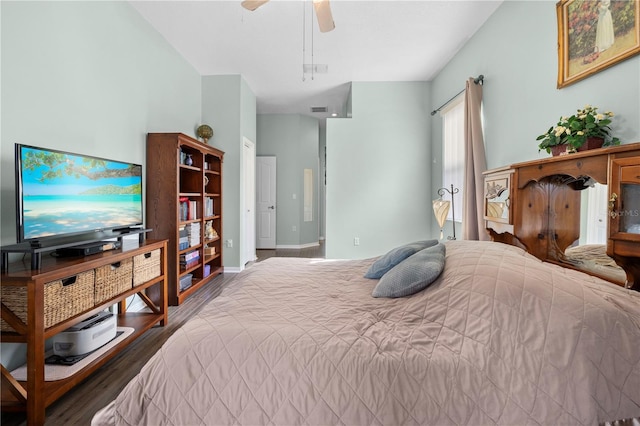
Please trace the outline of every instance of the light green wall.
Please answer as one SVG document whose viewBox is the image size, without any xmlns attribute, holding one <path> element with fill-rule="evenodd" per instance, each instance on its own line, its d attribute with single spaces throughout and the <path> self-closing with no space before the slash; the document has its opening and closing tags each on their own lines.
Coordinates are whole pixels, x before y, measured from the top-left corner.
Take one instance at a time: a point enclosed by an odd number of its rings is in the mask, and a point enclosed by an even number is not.
<svg viewBox="0 0 640 426">
<path fill-rule="evenodd" d="M 260 114 L 257 120 L 257 130 L 259 137 L 259 141 L 257 145 L 257 155 L 266 156 L 276 156 L 277 172 L 276 177 L 277 197 L 276 242 L 277 247 L 302 247 L 319 243 L 319 193 L 319 127 L 318 120 L 314 118 L 295 114 Z M 303 171 L 306 167 L 313 170 L 314 195 L 313 210 L 313 220 L 309 222 L 303 222 Z M 295 225 L 297 231 L 292 231 Z"/>
<path fill-rule="evenodd" d="M 223 190 L 223 241 L 232 240 L 234 246 L 230 247 L 225 246 L 223 258 L 225 269 L 229 271 L 238 271 L 242 269 L 240 252 L 242 243 L 241 216 L 241 209 L 243 201 L 241 197 L 241 190 L 243 182 L 242 147 L 244 136 L 256 143 L 256 98 L 241 75 L 226 75 L 222 76 L 203 76 L 202 81 L 202 114 L 203 122 L 208 124 L 214 129 L 214 135 L 209 144 L 224 151 Z"/>
<path fill-rule="evenodd" d="M 192 134 L 200 119 L 200 75 L 126 2 L 2 2 L 2 127 L 1 132 L 2 244 L 15 243 L 14 168 L 14 143 L 23 143 L 144 164 L 144 143 L 147 132 L 178 131 Z"/>
<path fill-rule="evenodd" d="M 601 111 L 611 110 L 616 114 L 612 126 L 615 133 L 625 143 L 640 141 L 640 56 L 636 56 L 567 87 L 557 90 L 557 30 L 555 1 L 508 1 L 501 5 L 485 24 L 438 75 L 433 81 L 432 109 L 436 108 L 464 87 L 466 79 L 481 74 L 485 75 L 484 94 L 484 124 L 487 164 L 491 168 L 549 156 L 545 151 L 538 153 L 536 137 L 555 124 L 560 116 L 569 115 L 586 104 L 598 106 Z M 438 162 L 433 175 L 434 182 L 441 182 L 441 119 L 437 114 L 432 120 L 432 138 L 434 142 L 434 160 Z"/>
<path fill-rule="evenodd" d="M 430 199 L 431 181 L 430 159 L 431 155 L 429 114 L 430 82 L 377 83 L 353 82 L 351 97 L 352 119 L 328 119 L 326 133 L 327 155 L 326 220 L 326 255 L 330 258 L 364 258 L 379 255 L 398 244 L 431 237 L 430 226 L 432 208 Z M 354 237 L 360 238 L 360 246 L 354 246 Z"/>
<path fill-rule="evenodd" d="M 14 143 L 22 143 L 145 164 L 145 140 L 147 132 L 183 132 L 191 135 L 200 121 L 201 76 L 126 2 L 17 2 L 1 1 L 1 104 L 1 244 L 12 244 L 16 242 L 15 228 Z M 2 343 L 2 363 L 11 370 L 20 361 L 20 357 L 14 356 L 17 346 Z"/>
</svg>

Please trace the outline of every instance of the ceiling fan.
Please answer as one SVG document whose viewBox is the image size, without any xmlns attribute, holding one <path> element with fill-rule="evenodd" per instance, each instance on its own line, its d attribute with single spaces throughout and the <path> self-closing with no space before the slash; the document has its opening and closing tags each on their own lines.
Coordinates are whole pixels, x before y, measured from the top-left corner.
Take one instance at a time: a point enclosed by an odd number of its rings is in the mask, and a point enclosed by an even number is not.
<svg viewBox="0 0 640 426">
<path fill-rule="evenodd" d="M 320 32 L 328 32 L 334 29 L 335 27 L 330 7 L 329 0 L 313 0 L 313 3 L 319 26 Z M 248 10 L 253 11 L 262 5 L 268 2 L 270 0 L 243 0 L 241 6 Z"/>
</svg>

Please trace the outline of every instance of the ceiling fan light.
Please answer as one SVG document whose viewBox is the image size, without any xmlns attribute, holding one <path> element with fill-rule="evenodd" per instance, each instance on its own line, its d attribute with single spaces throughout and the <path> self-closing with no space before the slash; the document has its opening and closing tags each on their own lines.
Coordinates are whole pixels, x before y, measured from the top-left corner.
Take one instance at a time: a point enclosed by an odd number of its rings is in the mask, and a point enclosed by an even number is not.
<svg viewBox="0 0 640 426">
<path fill-rule="evenodd" d="M 312 0 L 316 14 L 320 31 L 324 33 L 333 30 L 335 27 L 329 3 L 329 0 Z M 240 3 L 242 7 L 250 11 L 254 11 L 270 0 L 244 0 Z"/>
<path fill-rule="evenodd" d="M 246 9 L 250 11 L 254 11 L 255 10 L 262 5 L 264 4 L 269 0 L 245 0 L 241 2 L 241 6 Z"/>
<path fill-rule="evenodd" d="M 331 31 L 335 28 L 335 24 L 333 19 L 331 10 L 329 0 L 313 0 L 313 3 L 317 18 L 320 31 L 324 33 Z"/>
</svg>

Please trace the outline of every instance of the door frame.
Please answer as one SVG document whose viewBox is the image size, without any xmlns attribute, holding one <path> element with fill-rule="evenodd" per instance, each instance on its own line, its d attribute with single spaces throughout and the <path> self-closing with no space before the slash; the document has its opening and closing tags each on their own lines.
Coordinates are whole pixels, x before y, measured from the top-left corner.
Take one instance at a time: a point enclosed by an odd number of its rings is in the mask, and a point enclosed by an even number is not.
<svg viewBox="0 0 640 426">
<path fill-rule="evenodd" d="M 255 184 L 256 154 L 255 143 L 246 137 L 243 137 L 242 154 L 243 177 L 241 201 L 241 232 L 242 244 L 240 250 L 241 270 L 248 263 L 257 260 L 256 251 L 256 189 Z"/>
</svg>

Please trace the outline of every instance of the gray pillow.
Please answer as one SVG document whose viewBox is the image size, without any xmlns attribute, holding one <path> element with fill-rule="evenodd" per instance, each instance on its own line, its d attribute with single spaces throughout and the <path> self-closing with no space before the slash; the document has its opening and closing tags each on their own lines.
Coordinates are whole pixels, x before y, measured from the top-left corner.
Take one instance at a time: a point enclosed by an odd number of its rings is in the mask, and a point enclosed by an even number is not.
<svg viewBox="0 0 640 426">
<path fill-rule="evenodd" d="M 394 298 L 407 296 L 418 292 L 424 289 L 429 285 L 439 276 L 443 269 L 445 264 L 445 244 L 437 244 L 436 246 L 430 247 L 422 250 L 409 257 L 383 276 L 373 290 L 372 297 L 385 297 Z"/>
<path fill-rule="evenodd" d="M 425 240 L 421 241 L 418 241 L 395 248 L 376 260 L 370 267 L 364 276 L 365 278 L 378 279 L 395 266 L 412 255 L 420 251 L 421 250 L 438 244 L 438 240 Z"/>
</svg>

